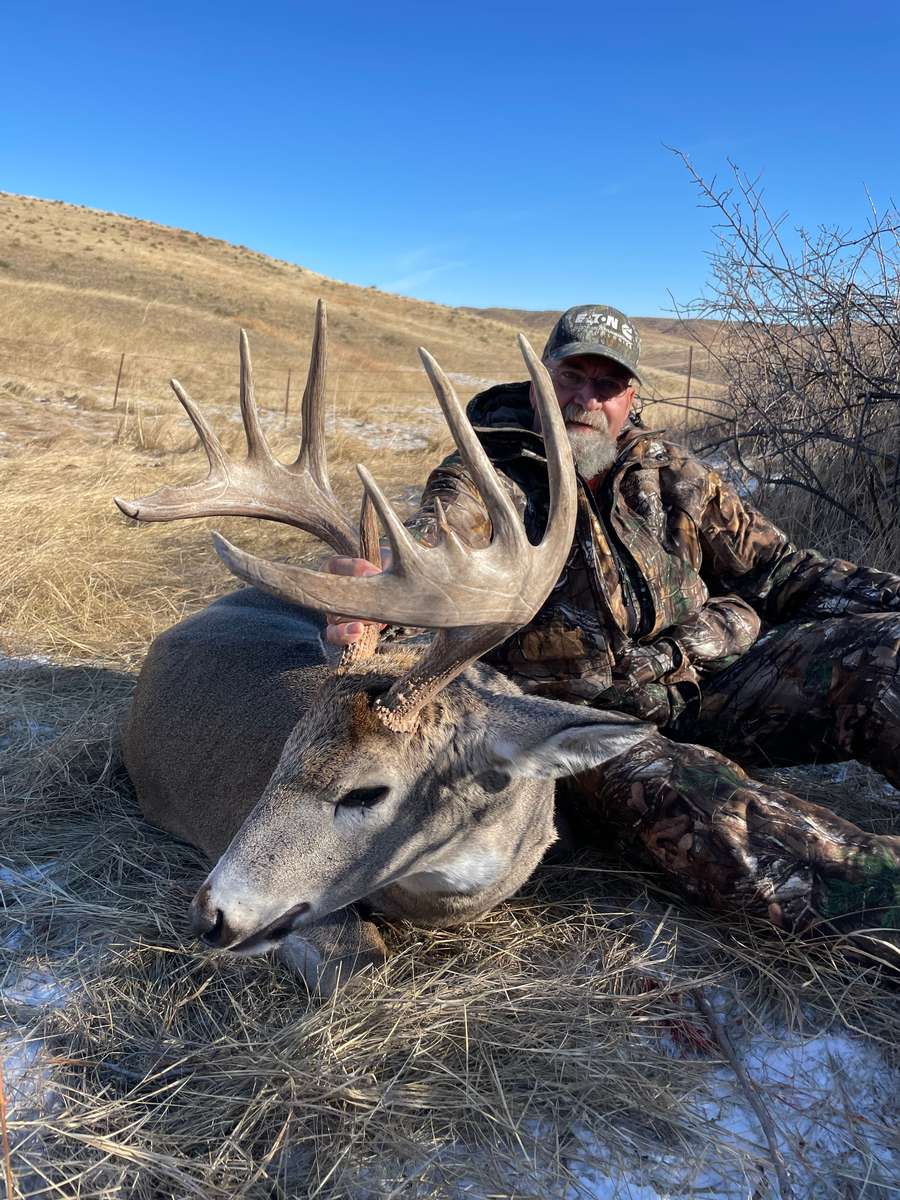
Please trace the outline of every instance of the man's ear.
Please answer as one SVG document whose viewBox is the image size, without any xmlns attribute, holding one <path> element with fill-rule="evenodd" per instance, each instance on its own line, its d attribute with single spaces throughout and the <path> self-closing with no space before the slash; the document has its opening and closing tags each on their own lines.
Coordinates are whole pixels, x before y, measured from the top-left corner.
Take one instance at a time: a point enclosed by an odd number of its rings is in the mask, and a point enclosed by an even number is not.
<svg viewBox="0 0 900 1200">
<path fill-rule="evenodd" d="M 479 756 L 478 769 L 496 791 L 499 781 L 521 777 L 550 779 L 573 775 L 597 766 L 627 751 L 657 732 L 655 726 L 623 714 L 584 707 L 546 699 L 517 697 L 503 707 L 497 723 L 497 729 L 485 737 Z"/>
</svg>

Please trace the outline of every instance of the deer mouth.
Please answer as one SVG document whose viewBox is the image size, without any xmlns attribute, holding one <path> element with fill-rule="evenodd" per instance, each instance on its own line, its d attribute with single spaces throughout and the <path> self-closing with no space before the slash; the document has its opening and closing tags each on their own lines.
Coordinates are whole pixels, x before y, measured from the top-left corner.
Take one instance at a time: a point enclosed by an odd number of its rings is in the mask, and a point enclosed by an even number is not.
<svg viewBox="0 0 900 1200">
<path fill-rule="evenodd" d="M 269 949 L 283 941 L 297 926 L 310 909 L 310 904 L 303 902 L 294 906 L 249 936 L 225 948 L 230 952 L 247 955 Z"/>
</svg>

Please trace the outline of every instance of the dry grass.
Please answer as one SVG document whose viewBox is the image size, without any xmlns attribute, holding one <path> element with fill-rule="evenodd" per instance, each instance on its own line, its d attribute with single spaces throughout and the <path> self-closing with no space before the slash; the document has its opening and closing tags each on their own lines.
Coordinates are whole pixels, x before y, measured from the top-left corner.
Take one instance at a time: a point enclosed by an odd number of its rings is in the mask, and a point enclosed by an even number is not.
<svg viewBox="0 0 900 1200">
<path fill-rule="evenodd" d="M 889 493 L 887 480 L 893 477 L 897 446 L 896 435 L 886 435 L 881 440 L 884 451 L 884 463 L 873 466 L 866 462 L 855 461 L 850 453 L 833 455 L 831 462 L 822 464 L 818 472 L 823 490 L 841 502 L 850 514 L 856 514 L 867 522 L 873 533 L 821 498 L 795 487 L 788 487 L 775 483 L 765 488 L 764 510 L 799 545 L 812 545 L 827 555 L 869 565 L 896 574 L 900 560 L 900 528 L 892 513 L 879 499 Z"/>
<path fill-rule="evenodd" d="M 272 442 L 286 456 L 295 438 L 279 417 L 283 372 L 304 360 L 314 295 L 325 293 L 333 320 L 331 469 L 338 494 L 355 504 L 355 460 L 371 462 L 390 495 L 406 500 L 445 444 L 422 378 L 409 370 L 414 342 L 426 342 L 451 369 L 484 379 L 516 376 L 510 314 L 478 316 L 350 288 L 223 243 L 67 206 L 4 197 L 0 206 L 10 242 L 0 290 L 7 386 L 0 388 L 0 599 L 6 653 L 52 655 L 53 664 L 25 663 L 0 670 L 0 838 L 6 927 L 1 941 L 6 1017 L 29 1039 L 31 1064 L 23 1079 L 10 1077 L 18 1043 L 4 1044 L 16 1184 L 20 1195 L 99 1197 L 321 1197 L 330 1200 L 425 1196 L 574 1197 L 574 1126 L 598 1135 L 616 1162 L 652 1172 L 662 1152 L 735 1164 L 758 1189 L 769 1160 L 761 1138 L 738 1150 L 702 1117 L 693 1098 L 716 1064 L 710 1053 L 672 1055 L 672 1031 L 698 1032 L 688 993 L 699 985 L 724 998 L 736 1038 L 764 1025 L 811 1031 L 847 1027 L 887 1051 L 897 1043 L 897 1004 L 865 965 L 737 921 L 694 911 L 597 858 L 546 867 L 522 895 L 479 923 L 448 935 L 393 927 L 389 966 L 326 1006 L 312 1004 L 295 980 L 268 961 L 211 957 L 186 940 L 184 911 L 207 867 L 195 852 L 143 824 L 118 761 L 117 731 L 140 660 L 153 635 L 234 586 L 209 549 L 210 524 L 270 556 L 318 557 L 320 548 L 284 527 L 228 521 L 137 527 L 116 513 L 111 494 L 135 495 L 203 472 L 193 436 L 161 386 L 173 363 L 199 402 L 212 405 L 227 446 L 237 446 L 235 324 L 250 326 Z M 821 1197 L 883 1196 L 865 1140 L 889 1133 L 862 1129 L 855 1177 L 822 1180 Z M 861 775 L 850 789 L 854 816 L 881 830 L 896 826 L 897 813 Z M 129 380 L 127 412 L 110 410 L 119 347 L 167 358 Z M 29 991 L 51 976 L 63 981 L 65 1000 L 42 1007 L 28 1003 Z M 660 341 L 660 382 L 672 384 L 677 345 Z M 48 343 L 46 359 L 26 358 L 15 338 Z M 848 804 L 848 788 L 822 782 L 819 799 Z M 71 370 L 84 383 L 48 387 L 46 376 Z M 213 312 L 224 296 L 241 296 L 241 311 Z"/>
<path fill-rule="evenodd" d="M 173 415 L 136 421 L 105 412 L 89 413 L 89 425 L 53 430 L 54 409 L 16 398 L 19 420 L 51 426 L 0 458 L 0 488 L 5 499 L 0 515 L 0 600 L 3 616 L 0 648 L 13 653 L 48 653 L 61 658 L 91 658 L 118 665 L 136 666 L 153 637 L 191 611 L 234 588 L 234 581 L 210 552 L 209 529 L 220 526 L 269 555 L 307 561 L 323 557 L 324 549 L 310 538 L 275 523 L 233 519 L 147 526 L 128 521 L 116 510 L 111 497 L 143 495 L 167 482 L 188 482 L 205 474 L 205 460 L 186 421 Z M 345 416 L 348 427 L 330 439 L 332 484 L 352 512 L 357 508 L 360 487 L 352 464 L 373 458 L 371 440 L 384 447 L 376 458 L 379 479 L 402 513 L 412 494 L 408 480 L 421 480 L 446 448 L 446 438 L 434 424 L 421 422 L 413 448 L 390 449 L 393 429 Z M 213 414 L 226 451 L 242 454 L 243 435 L 235 410 Z M 278 418 L 269 434 L 274 451 L 286 459 L 296 452 L 296 439 Z"/>
</svg>

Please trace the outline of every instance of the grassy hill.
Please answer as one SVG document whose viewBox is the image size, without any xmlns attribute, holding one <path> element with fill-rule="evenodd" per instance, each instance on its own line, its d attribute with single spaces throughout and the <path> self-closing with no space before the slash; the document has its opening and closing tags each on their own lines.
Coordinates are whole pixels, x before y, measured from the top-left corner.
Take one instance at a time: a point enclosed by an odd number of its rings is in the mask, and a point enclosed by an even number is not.
<svg viewBox="0 0 900 1200">
<path fill-rule="evenodd" d="M 195 433 L 167 387 L 175 375 L 212 418 L 230 450 L 239 447 L 237 332 L 241 325 L 250 333 L 258 398 L 276 451 L 286 456 L 296 447 L 297 420 L 317 298 L 327 301 L 329 325 L 329 454 L 335 488 L 354 507 L 360 491 L 354 463 L 367 462 L 401 506 L 451 443 L 415 352 L 425 344 L 450 374 L 464 399 L 492 382 L 524 376 L 514 334 L 523 328 L 540 350 L 556 313 L 462 309 L 405 298 L 334 281 L 300 266 L 195 233 L 68 204 L 0 193 L 0 482 L 6 498 L 0 518 L 0 595 L 6 644 L 136 662 L 153 633 L 233 585 L 209 553 L 206 522 L 137 529 L 127 527 L 111 505 L 112 494 L 136 495 L 203 474 Z M 670 321 L 641 321 L 648 395 L 678 397 L 684 394 L 689 335 Z M 265 524 L 247 531 L 257 549 L 290 556 L 322 550 L 284 527 Z M 659 404 L 649 415 L 654 425 L 683 423 L 683 409 Z M 694 354 L 696 393 L 702 389 L 703 351 Z"/>
<path fill-rule="evenodd" d="M 400 297 L 337 282 L 299 266 L 196 233 L 57 202 L 0 193 L 0 378 L 36 396 L 69 397 L 71 404 L 98 408 L 113 395 L 121 354 L 125 354 L 119 397 L 142 402 L 145 417 L 168 398 L 167 378 L 174 373 L 202 400 L 229 401 L 236 395 L 236 329 L 241 324 L 250 331 L 261 403 L 282 408 L 290 369 L 293 400 L 298 398 L 316 298 L 325 297 L 329 310 L 333 393 L 338 414 L 385 408 L 395 423 L 410 405 L 428 397 L 414 348 L 422 343 L 454 374 L 465 397 L 489 381 L 523 376 L 513 334 L 522 328 L 540 348 L 556 313 L 494 309 L 460 309 Z M 689 336 L 672 321 L 639 320 L 648 379 L 646 396 L 683 396 Z M 706 355 L 693 356 L 697 387 L 703 382 Z"/>
</svg>

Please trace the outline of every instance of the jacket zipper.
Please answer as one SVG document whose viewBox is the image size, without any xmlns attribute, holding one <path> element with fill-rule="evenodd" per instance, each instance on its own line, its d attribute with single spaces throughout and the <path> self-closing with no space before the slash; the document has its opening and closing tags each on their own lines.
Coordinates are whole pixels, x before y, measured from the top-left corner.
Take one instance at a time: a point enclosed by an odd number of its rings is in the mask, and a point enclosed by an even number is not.
<svg viewBox="0 0 900 1200">
<path fill-rule="evenodd" d="M 639 567 L 631 552 L 613 528 L 611 521 L 607 521 L 589 488 L 585 486 L 592 508 L 608 540 L 628 604 L 636 617 L 636 628 L 633 636 L 636 640 L 649 633 L 654 626 L 656 617 L 654 604 Z M 611 472 L 603 486 L 604 497 L 608 502 L 611 512 L 613 497 Z"/>
</svg>

